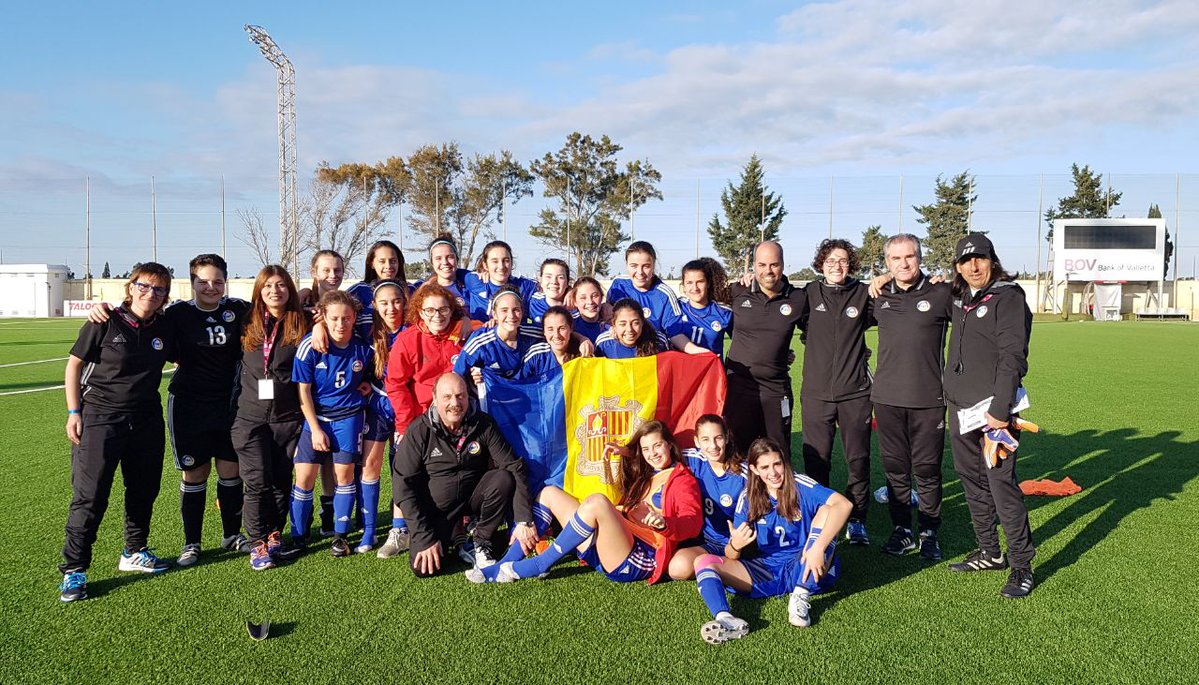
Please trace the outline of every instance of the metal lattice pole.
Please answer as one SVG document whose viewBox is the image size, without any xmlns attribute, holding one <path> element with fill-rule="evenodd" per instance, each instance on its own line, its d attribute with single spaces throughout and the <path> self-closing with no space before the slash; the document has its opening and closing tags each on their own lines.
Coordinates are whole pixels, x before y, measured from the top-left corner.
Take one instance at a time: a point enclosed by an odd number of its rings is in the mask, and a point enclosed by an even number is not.
<svg viewBox="0 0 1199 685">
<path fill-rule="evenodd" d="M 263 55 L 277 69 L 277 91 L 279 158 L 279 214 L 280 236 L 280 261 L 285 262 L 290 256 L 294 273 L 298 273 L 299 242 L 298 235 L 297 194 L 297 176 L 298 162 L 296 138 L 295 71 L 292 63 L 262 26 L 246 25 L 245 29 L 253 43 L 258 46 Z"/>
</svg>

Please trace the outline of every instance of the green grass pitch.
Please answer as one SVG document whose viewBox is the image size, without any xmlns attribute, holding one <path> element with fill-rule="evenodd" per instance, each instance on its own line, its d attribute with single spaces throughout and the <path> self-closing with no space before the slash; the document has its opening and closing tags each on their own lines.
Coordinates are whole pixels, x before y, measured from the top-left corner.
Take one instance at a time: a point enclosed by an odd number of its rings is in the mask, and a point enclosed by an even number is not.
<svg viewBox="0 0 1199 685">
<path fill-rule="evenodd" d="M 418 682 L 883 682 L 1193 682 L 1199 666 L 1199 478 L 1199 326 L 1166 324 L 1039 323 L 1034 326 L 1028 386 L 1035 405 L 1026 415 L 1048 431 L 1025 439 L 1019 470 L 1022 478 L 1071 476 L 1087 489 L 1065 499 L 1030 498 L 1039 588 L 1027 601 L 1003 600 L 998 594 L 1005 574 L 957 575 L 913 557 L 889 559 L 878 548 L 890 531 L 884 506 L 871 508 L 871 548 L 840 547 L 845 572 L 836 591 L 814 600 L 814 627 L 802 631 L 787 625 L 785 600 L 733 600 L 734 611 L 750 620 L 753 632 L 740 641 L 714 648 L 701 642 L 698 628 L 709 617 L 691 582 L 622 586 L 564 562 L 545 580 L 506 586 L 472 586 L 458 573 L 417 583 L 403 558 L 383 562 L 372 555 L 333 560 L 325 543 L 289 568 L 253 573 L 246 558 L 218 550 L 220 518 L 210 502 L 201 565 L 152 578 L 116 572 L 122 529 L 120 478 L 98 539 L 88 601 L 62 606 L 57 597 L 59 555 L 70 495 L 70 462 L 62 390 L 9 393 L 61 385 L 64 361 L 80 322 L 0 320 L 0 671 L 4 683 L 413 681 Z M 170 560 L 182 547 L 177 477 L 168 454 L 151 542 Z M 973 539 L 962 493 L 946 451 L 943 545 L 950 560 L 966 555 Z M 243 627 L 248 618 L 272 620 L 271 639 L 251 643 Z M 884 483 L 876 452 L 872 486 Z M 844 484 L 843 460 L 832 479 Z"/>
</svg>

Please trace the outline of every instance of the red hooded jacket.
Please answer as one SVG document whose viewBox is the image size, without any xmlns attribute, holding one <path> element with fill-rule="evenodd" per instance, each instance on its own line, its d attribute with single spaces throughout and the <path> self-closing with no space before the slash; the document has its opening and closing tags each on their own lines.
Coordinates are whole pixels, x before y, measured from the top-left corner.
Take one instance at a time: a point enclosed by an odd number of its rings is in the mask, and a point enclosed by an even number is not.
<svg viewBox="0 0 1199 685">
<path fill-rule="evenodd" d="M 655 548 L 656 569 L 648 581 L 651 585 L 661 580 L 666 574 L 670 560 L 681 543 L 700 536 L 703 528 L 703 510 L 698 480 L 686 464 L 678 463 L 674 467 L 665 485 L 662 498 L 663 506 L 662 514 L 666 521 L 666 529 L 659 531 L 631 519 L 625 519 L 634 535 L 644 540 Z"/>
<path fill-rule="evenodd" d="M 423 321 L 402 331 L 396 338 L 389 355 L 385 388 L 396 415 L 396 432 L 403 435 L 411 422 L 425 412 L 432 402 L 435 383 L 440 376 L 453 370 L 454 363 L 470 331 L 469 322 L 464 319 L 452 323 L 448 332 L 440 335 L 431 334 Z"/>
</svg>

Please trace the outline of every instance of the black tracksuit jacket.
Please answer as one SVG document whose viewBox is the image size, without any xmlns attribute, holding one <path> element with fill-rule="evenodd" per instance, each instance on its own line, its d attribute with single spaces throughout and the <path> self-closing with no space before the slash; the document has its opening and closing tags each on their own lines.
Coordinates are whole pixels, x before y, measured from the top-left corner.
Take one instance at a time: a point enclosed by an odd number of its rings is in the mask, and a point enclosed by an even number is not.
<svg viewBox="0 0 1199 685">
<path fill-rule="evenodd" d="M 989 397 L 994 397 L 987 412 L 997 419 L 1007 420 L 1018 388 L 1028 369 L 1027 359 L 1032 319 L 1024 291 L 1015 282 L 995 282 L 972 296 L 967 293 L 954 300 L 954 318 L 950 336 L 948 357 L 944 378 L 945 399 L 959 409 L 972 406 Z"/>
</svg>

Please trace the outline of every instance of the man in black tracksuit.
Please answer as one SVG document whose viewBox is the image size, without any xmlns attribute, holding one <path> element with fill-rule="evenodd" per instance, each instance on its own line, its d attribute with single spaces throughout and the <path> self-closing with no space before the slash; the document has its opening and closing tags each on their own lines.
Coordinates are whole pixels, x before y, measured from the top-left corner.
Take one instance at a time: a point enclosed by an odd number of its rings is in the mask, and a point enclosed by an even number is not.
<svg viewBox="0 0 1199 685">
<path fill-rule="evenodd" d="M 875 324 L 867 286 L 849 275 L 859 270 L 859 258 L 852 244 L 842 239 L 827 239 L 818 248 L 813 266 L 823 271 L 824 279 L 809 283 L 804 289 L 807 301 L 801 326 L 805 343 L 801 403 L 804 467 L 807 474 L 822 485 L 829 486 L 833 440 L 839 425 L 848 471 L 845 496 L 854 504 L 846 535 L 851 544 L 869 545 L 865 522 L 868 510 L 872 407 L 870 398 L 871 376 L 868 364 L 870 352 L 865 343 L 865 330 Z"/>
<path fill-rule="evenodd" d="M 732 341 L 726 361 L 728 386 L 725 413 L 739 453 L 745 454 L 754 440 L 765 437 L 775 440 L 790 456 L 793 400 L 790 372 L 792 336 L 804 313 L 805 298 L 802 290 L 791 285 L 783 274 L 783 253 L 777 242 L 769 241 L 758 246 L 754 254 L 754 280 L 747 286 L 733 284 L 731 302 L 734 318 Z"/>
<path fill-rule="evenodd" d="M 920 239 L 907 233 L 890 237 L 885 248 L 886 261 L 893 279 L 873 303 L 879 334 L 878 357 L 872 392 L 880 449 L 886 476 L 893 533 L 882 549 L 886 553 L 900 556 L 916 549 L 917 544 L 912 532 L 911 502 L 913 481 L 917 493 L 920 555 L 934 561 L 942 559 L 938 536 L 940 526 L 943 481 L 942 468 L 945 434 L 945 403 L 942 385 L 947 327 L 952 315 L 952 292 L 949 283 L 932 284 L 920 268 Z"/>
<path fill-rule="evenodd" d="M 416 577 L 430 577 L 440 570 L 443 553 L 449 549 L 454 528 L 464 515 L 474 516 L 476 523 L 474 537 L 476 567 L 494 564 L 490 541 L 503 520 L 511 513 L 517 522 L 516 535 L 531 544 L 536 538 L 524 461 L 513 451 L 492 417 L 469 406 L 465 380 L 450 372 L 440 378 L 435 387 L 433 402 L 426 413 L 411 423 L 393 461 L 393 498 L 404 512 L 411 532 L 411 565 Z"/>
<path fill-rule="evenodd" d="M 944 385 L 945 397 L 948 402 L 954 467 L 962 481 L 979 548 L 962 562 L 950 565 L 951 570 L 962 572 L 1007 569 L 1009 562 L 1002 553 L 995 521 L 997 516 L 1008 540 L 1011 574 L 1000 594 L 1011 598 L 1028 596 L 1034 586 L 1031 563 L 1035 553 L 1028 516 L 1016 474 L 1017 455 L 1013 454 L 989 469 L 982 454 L 985 430 L 1007 428 L 1018 441 L 1020 432 L 1009 425 L 1018 390 L 1028 369 L 1027 360 L 1032 318 L 1024 292 L 1004 271 L 987 236 L 972 233 L 959 241 L 954 286 L 954 315 Z M 988 400 L 985 427 L 961 434 L 959 411 Z"/>
</svg>

